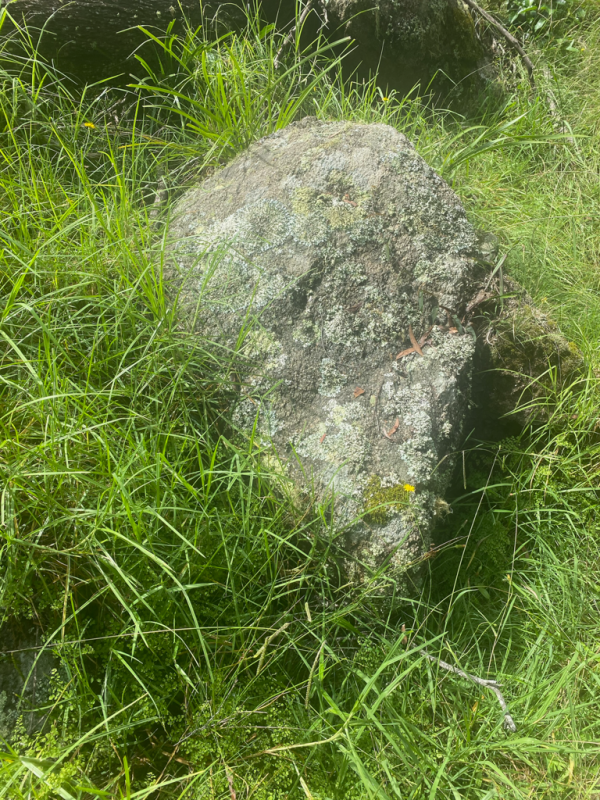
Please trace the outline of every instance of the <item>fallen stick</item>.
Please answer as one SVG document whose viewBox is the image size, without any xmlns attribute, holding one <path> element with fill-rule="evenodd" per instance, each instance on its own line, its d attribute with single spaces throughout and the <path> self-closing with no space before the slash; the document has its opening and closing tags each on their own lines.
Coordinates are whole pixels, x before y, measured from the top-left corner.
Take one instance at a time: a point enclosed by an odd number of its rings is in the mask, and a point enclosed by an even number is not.
<svg viewBox="0 0 600 800">
<path fill-rule="evenodd" d="M 280 62 L 280 58 L 284 50 L 291 42 L 297 30 L 301 29 L 304 22 L 312 7 L 312 0 L 308 0 L 308 1 L 297 22 L 291 29 L 277 52 L 273 63 L 274 69 L 278 69 Z"/>
<path fill-rule="evenodd" d="M 506 703 L 500 689 L 501 684 L 499 684 L 494 680 L 486 680 L 467 673 L 429 654 L 422 649 L 419 653 L 443 669 L 458 675 L 479 685 L 490 689 L 495 693 L 499 703 L 504 713 L 504 728 L 509 731 L 514 733 L 517 729 L 516 725 L 509 711 Z"/>
<path fill-rule="evenodd" d="M 531 86 L 535 89 L 534 66 L 521 45 L 517 39 L 491 15 L 483 9 L 473 0 L 463 0 L 468 6 L 479 14 L 502 34 L 507 41 L 520 55 L 527 70 Z"/>
</svg>

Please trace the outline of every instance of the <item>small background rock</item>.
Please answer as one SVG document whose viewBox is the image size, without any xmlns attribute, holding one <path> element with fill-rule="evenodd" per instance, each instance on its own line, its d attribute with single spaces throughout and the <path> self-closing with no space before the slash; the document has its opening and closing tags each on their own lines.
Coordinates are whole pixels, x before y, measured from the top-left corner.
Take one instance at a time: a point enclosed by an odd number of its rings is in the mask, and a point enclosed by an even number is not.
<svg viewBox="0 0 600 800">
<path fill-rule="evenodd" d="M 535 418 L 544 419 L 544 402 L 550 399 L 554 388 L 566 385 L 580 374 L 584 366 L 584 359 L 577 346 L 563 335 L 555 321 L 537 305 L 523 288 L 513 279 L 505 277 L 501 283 L 497 275 L 492 282 L 486 281 L 485 287 L 486 299 L 473 310 L 471 321 L 477 333 L 477 343 L 473 389 L 474 410 L 472 420 L 477 429 L 489 438 L 492 434 L 497 438 L 517 433 Z M 550 370 L 555 374 L 551 380 Z"/>
</svg>

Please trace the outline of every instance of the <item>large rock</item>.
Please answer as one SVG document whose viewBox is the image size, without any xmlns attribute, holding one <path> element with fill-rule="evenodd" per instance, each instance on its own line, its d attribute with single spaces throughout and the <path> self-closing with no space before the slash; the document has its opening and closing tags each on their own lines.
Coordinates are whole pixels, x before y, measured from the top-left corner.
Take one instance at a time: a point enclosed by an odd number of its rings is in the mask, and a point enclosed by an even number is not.
<svg viewBox="0 0 600 800">
<path fill-rule="evenodd" d="M 475 82 L 483 63 L 489 61 L 477 36 L 469 13 L 461 0 L 314 0 L 313 12 L 305 23 L 305 43 L 315 38 L 326 19 L 325 34 L 334 42 L 342 36 L 351 36 L 355 45 L 344 61 L 348 73 L 359 70 L 359 77 L 380 72 L 380 85 L 406 92 L 418 82 L 424 92 L 434 77 L 433 89 L 447 100 L 449 88 L 454 87 L 449 98 L 456 100 Z M 202 26 L 204 33 L 215 37 L 229 30 L 242 30 L 246 22 L 245 3 L 210 0 L 200 3 L 196 0 L 127 0 L 76 0 L 72 2 L 57 0 L 0 0 L 18 23 L 27 22 L 35 39 L 37 30 L 44 30 L 40 46 L 41 54 L 61 69 L 83 81 L 91 82 L 111 78 L 113 83 L 131 82 L 130 73 L 140 76 L 146 74 L 135 57 L 136 53 L 161 73 L 161 64 L 170 73 L 175 67 L 138 27 L 144 26 L 160 37 L 170 25 L 172 34 L 185 34 L 184 16 L 192 28 Z M 258 4 L 261 16 L 285 29 L 292 25 L 298 9 L 294 0 L 263 0 Z M 9 32 L 7 22 L 2 34 Z"/>
<path fill-rule="evenodd" d="M 231 29 L 243 27 L 246 17 L 239 5 L 212 0 L 202 3 L 197 0 L 126 0 L 76 0 L 69 2 L 56 0 L 0 0 L 0 9 L 6 5 L 11 16 L 19 25 L 27 25 L 34 41 L 38 40 L 38 32 L 43 31 L 37 50 L 47 61 L 51 61 L 61 70 L 83 82 L 94 82 L 111 78 L 113 83 L 131 83 L 131 73 L 140 77 L 146 76 L 145 70 L 135 58 L 136 54 L 160 72 L 161 63 L 170 72 L 175 66 L 139 27 L 144 26 L 156 36 L 163 36 L 167 29 L 176 34 L 185 34 L 186 21 L 194 28 L 201 26 L 217 35 Z M 1 34 L 7 34 L 10 29 L 7 20 Z"/>
<path fill-rule="evenodd" d="M 178 290 L 181 314 L 196 330 L 238 353 L 237 368 L 242 386 L 234 416 L 235 425 L 249 435 L 257 423 L 255 438 L 278 454 L 269 462 L 291 479 L 299 495 L 335 496 L 335 529 L 345 531 L 347 545 L 355 559 L 349 569 L 355 580 L 389 560 L 397 574 L 418 561 L 429 546 L 431 528 L 449 479 L 468 408 L 474 348 L 474 331 L 455 325 L 478 286 L 483 258 L 477 236 L 455 194 L 416 152 L 407 138 L 389 126 L 321 122 L 308 118 L 258 142 L 221 171 L 182 197 L 173 212 L 171 279 Z M 421 341 L 421 353 L 408 351 L 414 338 Z"/>
<path fill-rule="evenodd" d="M 357 46 L 346 59 L 346 67 L 353 63 L 362 75 L 378 72 L 380 85 L 406 92 L 419 83 L 421 93 L 430 89 L 448 99 L 459 101 L 466 92 L 479 85 L 482 72 L 491 59 L 476 34 L 474 24 L 469 12 L 461 0 L 327 0 L 326 6 L 330 27 L 354 39 Z"/>
</svg>

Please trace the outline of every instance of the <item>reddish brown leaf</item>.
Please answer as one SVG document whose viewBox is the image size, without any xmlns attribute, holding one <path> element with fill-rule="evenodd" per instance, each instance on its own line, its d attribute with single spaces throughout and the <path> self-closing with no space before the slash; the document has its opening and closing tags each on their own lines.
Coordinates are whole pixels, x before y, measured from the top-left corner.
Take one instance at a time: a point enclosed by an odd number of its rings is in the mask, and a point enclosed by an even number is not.
<svg viewBox="0 0 600 800">
<path fill-rule="evenodd" d="M 343 201 L 350 205 L 354 207 L 357 207 L 357 203 L 351 200 L 349 196 L 349 194 L 345 194 L 343 198 Z"/>
<path fill-rule="evenodd" d="M 402 351 L 396 356 L 396 360 L 397 360 L 406 356 L 414 352 L 416 352 L 413 346 Z"/>
<path fill-rule="evenodd" d="M 354 397 L 356 398 L 360 396 L 365 393 L 365 390 L 364 389 L 360 387 L 356 387 L 354 391 Z"/>
<path fill-rule="evenodd" d="M 384 429 L 384 434 L 389 440 L 395 434 L 399 427 L 399 418 L 397 418 L 394 424 L 391 429 L 387 432 Z"/>
<path fill-rule="evenodd" d="M 360 302 L 346 308 L 346 310 L 350 313 L 356 313 L 362 308 L 363 304 L 364 303 Z"/>
<path fill-rule="evenodd" d="M 423 358 L 423 352 L 420 345 L 415 336 L 411 325 L 409 325 L 409 337 L 412 345 L 415 351 Z"/>
<path fill-rule="evenodd" d="M 323 442 L 326 437 L 326 433 L 324 434 L 323 434 L 319 441 L 320 444 L 323 443 Z"/>
</svg>

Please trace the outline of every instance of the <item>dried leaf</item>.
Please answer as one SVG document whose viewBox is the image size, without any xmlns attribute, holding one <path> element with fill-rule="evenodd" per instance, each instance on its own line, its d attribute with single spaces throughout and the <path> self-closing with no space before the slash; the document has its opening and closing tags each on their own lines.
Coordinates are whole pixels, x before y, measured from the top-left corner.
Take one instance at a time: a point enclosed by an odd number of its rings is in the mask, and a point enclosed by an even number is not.
<svg viewBox="0 0 600 800">
<path fill-rule="evenodd" d="M 232 773 L 226 767 L 226 772 L 227 780 L 229 785 L 229 789 L 231 800 L 237 800 L 237 798 L 234 786 Z"/>
<path fill-rule="evenodd" d="M 391 429 L 387 433 L 384 429 L 384 434 L 389 440 L 395 434 L 399 427 L 399 418 L 397 418 L 394 424 Z"/>
<path fill-rule="evenodd" d="M 422 357 L 424 355 L 420 345 L 415 336 L 411 326 L 409 323 L 409 337 L 412 345 L 415 351 Z"/>
<path fill-rule="evenodd" d="M 345 194 L 343 198 L 343 201 L 348 204 L 356 208 L 358 204 L 350 199 L 349 194 Z"/>
<path fill-rule="evenodd" d="M 327 433 L 323 434 L 319 441 L 320 444 L 323 443 L 324 439 L 325 439 L 327 434 L 325 434 Z"/>
<path fill-rule="evenodd" d="M 365 393 L 365 390 L 364 389 L 360 387 L 356 387 L 354 391 L 354 397 L 356 398 L 360 396 Z"/>
<path fill-rule="evenodd" d="M 396 360 L 397 360 L 406 356 L 414 352 L 416 352 L 413 346 L 402 351 L 396 356 Z"/>
<path fill-rule="evenodd" d="M 450 327 L 448 332 L 452 334 L 457 334 L 458 332 L 458 328 L 454 327 Z"/>
</svg>

